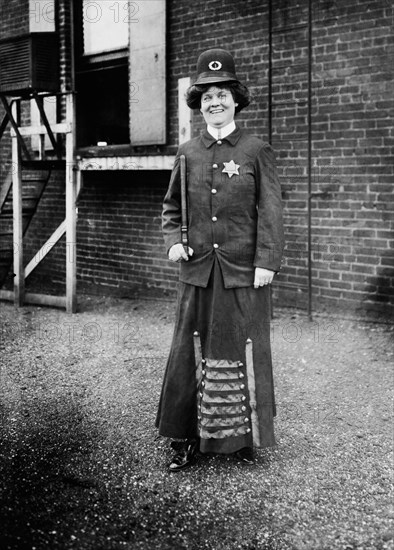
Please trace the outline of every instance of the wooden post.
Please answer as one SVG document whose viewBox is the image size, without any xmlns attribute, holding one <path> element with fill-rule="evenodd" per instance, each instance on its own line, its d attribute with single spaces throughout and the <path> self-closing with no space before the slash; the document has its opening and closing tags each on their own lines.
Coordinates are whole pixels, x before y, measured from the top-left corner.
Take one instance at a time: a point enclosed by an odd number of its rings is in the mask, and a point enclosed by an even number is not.
<svg viewBox="0 0 394 550">
<path fill-rule="evenodd" d="M 14 303 L 16 307 L 22 306 L 24 301 L 25 286 L 23 260 L 23 224 L 22 201 L 22 180 L 21 157 L 21 149 L 16 134 L 12 139 L 12 165 L 13 172 L 12 176 L 13 192 L 13 248 L 14 258 L 13 262 L 14 268 Z M 15 101 L 12 105 L 12 116 L 19 126 L 20 120 L 20 101 Z"/>
<path fill-rule="evenodd" d="M 75 169 L 75 123 L 74 95 L 72 92 L 66 95 L 66 122 L 70 125 L 71 131 L 66 134 L 66 309 L 68 313 L 75 313 L 77 308 L 76 289 L 76 261 L 77 257 L 76 242 L 76 181 L 74 167 Z"/>
</svg>

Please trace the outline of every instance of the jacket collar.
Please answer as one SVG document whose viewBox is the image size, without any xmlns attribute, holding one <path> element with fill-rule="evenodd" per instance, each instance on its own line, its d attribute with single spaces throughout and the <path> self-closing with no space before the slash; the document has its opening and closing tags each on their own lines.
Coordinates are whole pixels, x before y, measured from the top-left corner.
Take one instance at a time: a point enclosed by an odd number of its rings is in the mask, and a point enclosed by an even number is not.
<svg viewBox="0 0 394 550">
<path fill-rule="evenodd" d="M 241 130 L 237 125 L 235 129 L 231 134 L 221 139 L 223 140 L 220 141 L 227 141 L 231 144 L 229 145 L 235 146 L 241 136 Z M 207 148 L 211 147 L 213 144 L 217 142 L 217 140 L 205 129 L 201 136 L 202 141 L 206 147 Z"/>
</svg>

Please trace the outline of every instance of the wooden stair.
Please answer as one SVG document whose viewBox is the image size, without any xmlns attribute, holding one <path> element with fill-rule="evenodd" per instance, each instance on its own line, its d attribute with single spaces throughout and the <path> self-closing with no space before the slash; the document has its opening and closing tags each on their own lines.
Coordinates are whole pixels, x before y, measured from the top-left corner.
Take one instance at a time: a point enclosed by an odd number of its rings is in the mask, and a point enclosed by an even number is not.
<svg viewBox="0 0 394 550">
<path fill-rule="evenodd" d="M 62 167 L 64 170 L 65 161 L 27 161 L 22 163 L 22 204 L 23 234 L 25 234 L 36 211 L 47 184 L 50 178 L 53 169 Z M 0 288 L 13 280 L 14 275 L 12 271 L 13 261 L 13 212 L 12 189 L 12 174 L 10 173 L 4 182 L 0 194 Z"/>
<path fill-rule="evenodd" d="M 42 93 L 34 89 L 24 96 L 9 98 L 7 94 L 0 92 L 0 100 L 4 107 L 6 115 L 0 123 L 0 139 L 9 122 L 11 126 L 10 130 L 11 144 L 11 163 L 16 171 L 14 176 L 10 175 L 0 188 L 0 299 L 13 301 L 15 307 L 21 307 L 26 303 L 65 308 L 68 313 L 75 313 L 77 309 L 76 280 L 76 261 L 65 261 L 66 283 L 65 296 L 32 293 L 26 292 L 26 279 L 65 234 L 67 242 L 76 244 L 77 195 L 81 187 L 81 175 L 76 164 L 75 149 L 75 105 L 74 92 L 70 90 L 59 92 Z M 65 175 L 65 217 L 26 265 L 24 256 L 24 236 L 34 215 L 54 167 L 61 167 Z M 65 105 L 65 116 L 63 121 L 50 124 L 46 115 L 42 98 L 50 96 L 63 97 Z M 40 112 L 41 124 L 34 126 L 22 124 L 22 102 L 35 101 Z M 27 146 L 24 139 L 39 135 L 38 160 L 32 160 L 31 150 Z M 57 161 L 49 160 L 46 153 L 45 136 L 50 138 Z M 7 280 L 9 288 L 1 288 Z M 59 139 L 60 134 L 64 135 L 59 146 Z M 12 190 L 16 193 L 12 202 Z"/>
</svg>

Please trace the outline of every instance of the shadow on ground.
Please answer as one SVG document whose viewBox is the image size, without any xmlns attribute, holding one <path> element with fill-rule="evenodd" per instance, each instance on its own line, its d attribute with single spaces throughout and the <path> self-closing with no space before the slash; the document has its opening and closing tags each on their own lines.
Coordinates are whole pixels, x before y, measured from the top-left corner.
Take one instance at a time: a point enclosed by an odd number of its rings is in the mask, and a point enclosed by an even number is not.
<svg viewBox="0 0 394 550">
<path fill-rule="evenodd" d="M 85 516 L 92 504 L 92 498 L 101 505 L 105 505 L 105 490 L 94 478 L 79 470 L 78 465 L 84 462 L 91 452 L 99 428 L 91 423 L 87 424 L 82 415 L 78 401 L 61 397 L 47 398 L 44 404 L 36 400 L 32 403 L 24 403 L 24 409 L 16 413 L 3 411 L 2 436 L 2 448 L 0 464 L 2 483 L 0 522 L 1 526 L 0 543 L 2 548 L 40 548 L 51 544 L 47 537 L 49 532 L 56 536 L 59 524 L 69 524 L 71 532 L 76 518 Z M 30 417 L 28 422 L 19 423 L 19 416 Z M 85 495 L 87 491 L 90 498 L 86 500 Z"/>
</svg>

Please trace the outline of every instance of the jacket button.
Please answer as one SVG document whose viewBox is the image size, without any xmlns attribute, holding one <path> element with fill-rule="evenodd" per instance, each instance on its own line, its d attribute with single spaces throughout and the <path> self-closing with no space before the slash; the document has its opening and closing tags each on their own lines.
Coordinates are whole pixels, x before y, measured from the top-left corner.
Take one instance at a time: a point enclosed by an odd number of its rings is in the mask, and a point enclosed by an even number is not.
<svg viewBox="0 0 394 550">
<path fill-rule="evenodd" d="M 215 165 L 214 163 L 212 167 L 215 169 L 219 168 L 218 167 L 218 164 L 215 163 Z"/>
<path fill-rule="evenodd" d="M 221 139 L 220 141 L 219 139 L 217 142 L 218 145 L 221 145 L 222 143 Z"/>
<path fill-rule="evenodd" d="M 216 222 L 217 221 L 217 217 L 215 216 L 213 216 L 212 219 L 213 222 Z"/>
<path fill-rule="evenodd" d="M 214 243 L 213 246 L 215 249 L 219 248 L 219 245 L 216 243 Z"/>
<path fill-rule="evenodd" d="M 212 189 L 211 192 L 212 194 L 216 194 L 217 192 L 217 190 L 216 189 Z"/>
</svg>

